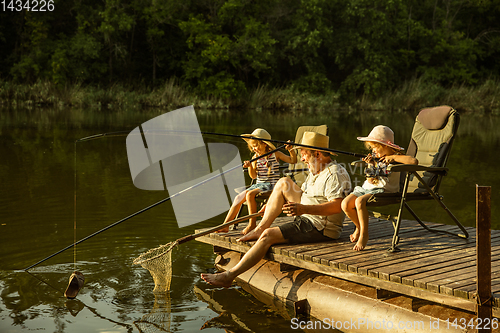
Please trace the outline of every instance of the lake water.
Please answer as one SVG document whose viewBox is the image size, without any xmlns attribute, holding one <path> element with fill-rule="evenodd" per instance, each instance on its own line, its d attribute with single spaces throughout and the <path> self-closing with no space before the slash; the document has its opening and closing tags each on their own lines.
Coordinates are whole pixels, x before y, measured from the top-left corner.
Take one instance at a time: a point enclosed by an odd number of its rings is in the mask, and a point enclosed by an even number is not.
<svg viewBox="0 0 500 333">
<path fill-rule="evenodd" d="M 186 228 L 178 228 L 171 204 L 167 202 L 128 220 L 82 243 L 74 250 L 70 249 L 46 261 L 27 272 L 23 269 L 73 243 L 74 239 L 80 239 L 168 196 L 167 192 L 146 191 L 135 188 L 132 183 L 126 153 L 125 136 L 113 136 L 74 144 L 77 139 L 96 134 L 131 130 L 145 121 L 170 110 L 134 111 L 49 110 L 0 110 L 0 178 L 2 182 L 0 199 L 0 332 L 24 332 L 35 331 L 58 332 L 192 332 L 202 329 L 206 332 L 293 332 L 287 312 L 272 302 L 263 304 L 237 286 L 226 290 L 209 286 L 199 279 L 200 273 L 212 269 L 215 256 L 210 246 L 196 241 L 184 243 L 172 251 L 173 273 L 171 292 L 163 296 L 153 294 L 154 283 L 148 271 L 132 264 L 133 259 L 149 249 L 193 233 L 195 229 L 210 227 L 220 223 L 225 214 Z M 355 137 L 367 135 L 373 126 L 380 124 L 389 125 L 394 131 L 396 144 L 407 147 L 416 113 L 349 112 L 274 114 L 263 112 L 206 112 L 196 109 L 201 131 L 236 134 L 250 133 L 257 127 L 265 128 L 278 140 L 293 140 L 298 126 L 328 124 L 331 148 L 346 151 L 365 153 L 363 146 Z M 464 114 L 448 166 L 451 170 L 442 187 L 445 202 L 465 226 L 475 226 L 475 184 L 492 186 L 492 228 L 499 229 L 496 189 L 500 184 L 500 177 L 496 169 L 500 162 L 498 151 L 500 141 L 499 118 Z M 70 275 L 75 268 L 85 275 L 85 285 L 75 300 L 67 300 L 63 295 Z M 425 220 L 448 223 L 447 215 L 429 203 L 414 206 L 424 210 L 422 216 Z M 250 155 L 243 140 L 210 136 L 208 140 L 238 145 L 242 158 L 247 159 Z M 348 165 L 355 158 L 339 155 L 337 160 Z M 359 170 L 355 169 L 354 182 L 363 182 Z"/>
</svg>

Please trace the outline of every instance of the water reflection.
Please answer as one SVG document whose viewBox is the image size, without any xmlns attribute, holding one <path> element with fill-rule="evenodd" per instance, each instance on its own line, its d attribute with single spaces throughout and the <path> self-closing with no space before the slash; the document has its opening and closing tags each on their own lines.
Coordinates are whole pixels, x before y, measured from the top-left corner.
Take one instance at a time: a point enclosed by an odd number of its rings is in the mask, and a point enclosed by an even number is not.
<svg viewBox="0 0 500 333">
<path fill-rule="evenodd" d="M 153 308 L 150 313 L 146 314 L 139 320 L 134 321 L 134 325 L 136 326 L 140 333 L 167 332 L 170 332 L 171 324 L 171 304 L 170 293 L 160 293 L 162 294 L 155 293 L 155 302 Z"/>
<path fill-rule="evenodd" d="M 206 321 L 200 329 L 217 328 L 222 328 L 232 332 L 260 332 L 268 326 L 272 327 L 274 332 L 295 332 L 290 326 L 291 317 L 289 312 L 280 308 L 276 308 L 270 303 L 256 301 L 252 295 L 245 292 L 239 287 L 232 287 L 228 289 L 211 287 L 204 284 L 194 286 L 194 292 L 199 299 L 207 303 L 212 310 L 219 314 L 219 315 Z M 284 321 L 280 320 L 283 318 L 287 319 Z"/>
<path fill-rule="evenodd" d="M 0 208 L 0 332 L 20 332 L 41 329 L 57 332 L 88 332 L 101 331 L 128 332 L 141 330 L 134 323 L 155 311 L 162 313 L 161 323 L 168 323 L 170 331 L 196 331 L 203 327 L 206 332 L 253 329 L 253 322 L 260 323 L 258 332 L 273 332 L 277 326 L 286 331 L 290 324 L 279 310 L 256 303 L 253 314 L 241 311 L 256 300 L 241 293 L 240 289 L 208 290 L 198 275 L 213 265 L 214 256 L 209 245 L 193 241 L 178 246 L 172 253 L 173 276 L 169 307 L 166 300 L 157 300 L 152 292 L 154 283 L 148 271 L 132 264 L 133 259 L 150 249 L 193 233 L 195 229 L 210 227 L 220 223 L 222 216 L 182 229 L 178 229 L 171 205 L 167 202 L 79 245 L 75 252 L 69 250 L 51 259 L 27 273 L 20 270 L 74 242 L 75 214 L 76 218 L 76 238 L 80 239 L 168 196 L 167 192 L 142 191 L 135 188 L 131 181 L 125 146 L 125 135 L 75 144 L 75 140 L 94 134 L 132 129 L 166 110 L 105 112 L 82 110 L 1 110 L 0 115 L 0 175 L 2 182 Z M 396 144 L 407 146 L 416 113 L 335 112 L 330 113 L 284 115 L 263 113 L 213 113 L 197 112 L 201 131 L 236 134 L 247 133 L 258 127 L 266 128 L 277 140 L 293 139 L 298 126 L 328 124 L 331 148 L 361 153 L 365 150 L 356 137 L 368 134 L 374 125 L 385 124 L 394 130 Z M 500 180 L 496 170 L 500 157 L 496 154 L 500 141 L 500 118 L 480 117 L 462 114 L 462 121 L 449 163 L 450 172 L 442 186 L 444 201 L 465 226 L 475 226 L 475 184 L 498 187 Z M 68 301 L 62 296 L 74 266 L 85 274 L 86 281 L 76 300 Z M 447 222 L 447 214 L 427 202 L 415 207 L 423 212 L 424 220 Z M 235 144 L 245 160 L 250 155 L 243 140 L 226 138 L 222 141 Z M 208 294 L 224 307 L 224 314 L 203 297 L 201 293 Z M 498 230 L 498 207 L 492 205 L 493 227 Z M 338 160 L 348 166 L 353 158 L 339 155 Z M 221 137 L 207 136 L 206 142 L 221 142 Z M 356 171 L 352 180 L 361 182 L 364 178 Z M 76 173 L 76 214 L 74 210 Z"/>
</svg>

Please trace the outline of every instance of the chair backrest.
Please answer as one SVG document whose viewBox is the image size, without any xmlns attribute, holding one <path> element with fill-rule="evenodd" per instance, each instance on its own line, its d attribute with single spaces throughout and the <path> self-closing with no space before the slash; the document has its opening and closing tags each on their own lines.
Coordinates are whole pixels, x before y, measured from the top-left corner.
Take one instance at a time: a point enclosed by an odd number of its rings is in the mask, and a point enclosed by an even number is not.
<svg viewBox="0 0 500 333">
<path fill-rule="evenodd" d="M 307 165 L 303 163 L 300 159 L 300 148 L 297 152 L 297 158 L 298 160 L 296 164 L 290 164 L 288 169 L 292 172 L 290 176 L 295 182 L 300 187 L 308 175 L 308 171 L 301 171 L 293 172 L 293 170 L 307 169 Z M 302 126 L 297 129 L 295 140 L 294 142 L 299 143 L 301 142 L 304 132 L 316 132 L 324 135 L 328 135 L 328 125 L 320 125 L 318 126 Z"/>
<path fill-rule="evenodd" d="M 436 107 L 422 109 L 417 116 L 408 148 L 407 154 L 418 159 L 419 165 L 439 167 L 445 167 L 447 163 L 453 141 L 457 132 L 459 124 L 459 113 L 450 106 L 440 106 Z M 438 192 L 441 181 L 443 176 L 428 172 L 420 173 L 424 180 L 434 192 Z M 424 192 L 426 191 L 416 178 L 416 177 L 410 182 L 408 192 Z"/>
</svg>

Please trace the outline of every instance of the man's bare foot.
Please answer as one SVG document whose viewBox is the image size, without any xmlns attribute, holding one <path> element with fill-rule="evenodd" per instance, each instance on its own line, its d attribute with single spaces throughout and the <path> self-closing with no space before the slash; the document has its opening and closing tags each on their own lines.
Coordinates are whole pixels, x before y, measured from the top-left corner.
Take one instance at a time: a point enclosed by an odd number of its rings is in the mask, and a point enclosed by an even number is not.
<svg viewBox="0 0 500 333">
<path fill-rule="evenodd" d="M 201 274 L 201 278 L 208 283 L 212 285 L 227 288 L 231 287 L 232 283 L 233 280 L 229 277 L 227 275 L 227 271 L 225 272 L 213 274 L 203 273 Z"/>
<path fill-rule="evenodd" d="M 242 235 L 246 235 L 247 234 L 254 229 L 255 229 L 256 225 L 257 224 L 253 223 L 255 224 L 249 223 L 246 228 L 242 230 L 241 233 Z"/>
<path fill-rule="evenodd" d="M 350 235 L 350 240 L 351 242 L 355 242 L 358 241 L 359 237 L 359 230 L 357 227 L 354 232 Z"/>
<path fill-rule="evenodd" d="M 368 240 L 368 236 L 361 235 L 361 236 L 358 240 L 356 244 L 353 248 L 353 250 L 357 251 L 361 251 L 366 247 Z"/>
<path fill-rule="evenodd" d="M 260 236 L 262 233 L 264 231 L 257 227 L 245 235 L 237 239 L 238 242 L 249 241 L 253 240 L 257 240 Z"/>
</svg>

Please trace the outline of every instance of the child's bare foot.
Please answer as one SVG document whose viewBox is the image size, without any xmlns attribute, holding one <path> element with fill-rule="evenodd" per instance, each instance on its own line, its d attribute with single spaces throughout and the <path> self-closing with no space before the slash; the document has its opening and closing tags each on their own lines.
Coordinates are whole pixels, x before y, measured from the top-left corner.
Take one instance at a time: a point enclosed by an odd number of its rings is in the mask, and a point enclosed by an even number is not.
<svg viewBox="0 0 500 333">
<path fill-rule="evenodd" d="M 241 232 L 242 235 L 246 235 L 247 234 L 254 229 L 255 229 L 256 225 L 255 223 L 249 223 Z"/>
<path fill-rule="evenodd" d="M 260 236 L 262 233 L 264 231 L 257 227 L 258 228 L 256 228 L 252 230 L 248 233 L 241 237 L 236 240 L 239 242 L 254 240 L 257 240 Z"/>
<path fill-rule="evenodd" d="M 361 236 L 358 240 L 356 244 L 353 248 L 353 250 L 357 251 L 361 251 L 366 247 L 368 240 L 368 236 L 361 235 Z"/>
<path fill-rule="evenodd" d="M 221 229 L 220 229 L 214 232 L 215 233 L 225 233 L 229 232 L 229 226 L 226 227 Z"/>
<path fill-rule="evenodd" d="M 228 288 L 232 285 L 232 279 L 227 275 L 227 271 L 225 272 L 213 274 L 207 274 L 203 273 L 201 274 L 201 278 L 208 283 L 212 285 L 221 287 Z"/>
<path fill-rule="evenodd" d="M 350 235 L 350 240 L 351 242 L 355 242 L 358 241 L 359 237 L 359 230 L 357 227 L 354 232 Z"/>
</svg>

